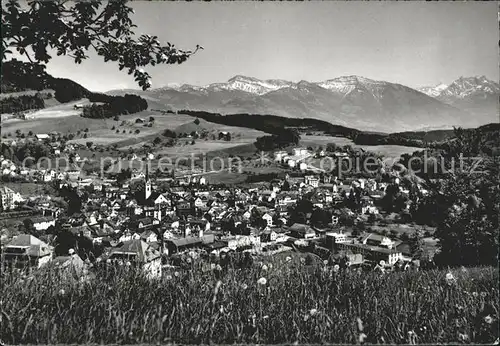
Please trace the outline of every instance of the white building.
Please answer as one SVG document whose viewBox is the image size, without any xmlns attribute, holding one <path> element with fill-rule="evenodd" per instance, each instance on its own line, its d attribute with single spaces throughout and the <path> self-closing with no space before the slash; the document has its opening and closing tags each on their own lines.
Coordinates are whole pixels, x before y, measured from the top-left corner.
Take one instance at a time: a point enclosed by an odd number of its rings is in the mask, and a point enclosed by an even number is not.
<svg viewBox="0 0 500 346">
<path fill-rule="evenodd" d="M 274 153 L 274 160 L 278 162 L 280 162 L 284 160 L 288 155 L 289 154 L 285 151 L 277 151 L 275 152 Z"/>
<path fill-rule="evenodd" d="M 309 185 L 315 188 L 317 188 L 319 185 L 319 178 L 313 175 L 308 175 L 304 177 L 304 181 L 306 185 Z"/>
<path fill-rule="evenodd" d="M 344 243 L 349 242 L 349 240 L 346 236 L 345 234 L 334 232 L 329 232 L 325 234 L 328 241 L 328 238 L 331 242 L 336 243 Z"/>
<path fill-rule="evenodd" d="M 19 203 L 23 201 L 23 199 L 20 193 L 16 192 L 9 188 L 5 186 L 4 186 L 0 188 L 1 204 L 1 209 L 5 211 L 11 210 L 15 208 L 17 203 Z"/>
<path fill-rule="evenodd" d="M 304 148 L 294 148 L 293 151 L 293 155 L 296 156 L 305 156 L 309 154 L 308 150 Z"/>
</svg>

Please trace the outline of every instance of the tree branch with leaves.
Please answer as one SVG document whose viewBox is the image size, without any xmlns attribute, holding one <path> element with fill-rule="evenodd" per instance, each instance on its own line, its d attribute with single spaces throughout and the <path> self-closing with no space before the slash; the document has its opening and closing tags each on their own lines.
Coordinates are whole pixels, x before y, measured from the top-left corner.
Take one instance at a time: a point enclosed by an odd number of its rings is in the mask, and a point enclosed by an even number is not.
<svg viewBox="0 0 500 346">
<path fill-rule="evenodd" d="M 144 91 L 152 86 L 150 75 L 144 71 L 143 67 L 161 64 L 181 64 L 203 47 L 197 45 L 194 50 L 179 50 L 171 43 L 161 44 L 157 36 L 144 35 L 136 36 L 133 30 L 136 26 L 129 17 L 134 13 L 132 8 L 126 5 L 126 1 L 122 0 L 105 2 L 99 1 L 72 2 L 64 1 L 28 1 L 27 6 L 22 7 L 17 0 L 10 0 L 2 5 L 2 62 L 5 62 L 14 49 L 33 63 L 40 64 L 47 64 L 51 59 L 50 51 L 55 51 L 58 56 L 64 55 L 73 59 L 75 63 L 79 64 L 88 57 L 87 53 L 91 48 L 106 61 L 112 61 L 117 63 L 120 70 L 127 70 L 128 74 L 134 76 L 135 80 Z"/>
</svg>

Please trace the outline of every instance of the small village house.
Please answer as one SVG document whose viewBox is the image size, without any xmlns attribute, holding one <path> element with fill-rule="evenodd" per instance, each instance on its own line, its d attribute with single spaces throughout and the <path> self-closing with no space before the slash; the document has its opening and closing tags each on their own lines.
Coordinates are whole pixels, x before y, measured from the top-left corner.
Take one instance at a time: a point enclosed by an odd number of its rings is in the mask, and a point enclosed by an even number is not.
<svg viewBox="0 0 500 346">
<path fill-rule="evenodd" d="M 20 269 L 30 267 L 39 268 L 51 261 L 53 256 L 53 248 L 41 240 L 31 235 L 25 234 L 20 234 L 22 235 L 15 236 L 11 242 L 5 246 L 2 252 L 2 261 L 9 265 Z"/>
</svg>

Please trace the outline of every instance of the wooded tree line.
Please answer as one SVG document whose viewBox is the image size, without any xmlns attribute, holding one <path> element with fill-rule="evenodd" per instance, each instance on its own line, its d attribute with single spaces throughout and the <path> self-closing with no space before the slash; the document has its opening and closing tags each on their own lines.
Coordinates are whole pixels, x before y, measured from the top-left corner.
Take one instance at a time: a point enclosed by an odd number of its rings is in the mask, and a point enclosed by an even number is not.
<svg viewBox="0 0 500 346">
<path fill-rule="evenodd" d="M 34 95 L 23 95 L 16 97 L 11 97 L 0 99 L 1 114 L 8 113 L 16 113 L 28 110 L 39 109 L 43 109 L 45 106 L 44 100 L 41 95 L 41 94 L 37 93 Z"/>
<path fill-rule="evenodd" d="M 424 196 L 417 194 L 411 195 L 412 204 L 410 211 L 413 220 L 418 223 L 431 224 L 437 227 L 435 235 L 439 241 L 440 252 L 435 258 L 440 264 L 449 265 L 498 265 L 499 226 L 500 204 L 500 187 L 498 183 L 500 176 L 500 165 L 498 159 L 494 154 L 500 146 L 500 125 L 493 124 L 470 130 L 456 129 L 454 138 L 445 142 L 439 151 L 446 168 L 451 168 L 453 159 L 456 163 L 454 169 L 440 170 L 436 173 L 428 174 L 420 174 L 426 181 L 430 193 Z M 475 157 L 481 160 L 475 162 L 464 160 L 461 168 L 457 161 L 461 155 L 465 157 Z M 402 162 L 408 164 L 408 157 L 404 157 Z M 421 156 L 422 151 L 413 154 Z M 478 163 L 477 167 L 473 166 Z"/>
<path fill-rule="evenodd" d="M 93 104 L 90 106 L 84 106 L 82 116 L 89 118 L 96 118 L 100 119 L 104 118 L 108 118 L 123 114 L 133 114 L 147 109 L 148 105 L 147 101 L 139 96 L 135 95 L 127 94 L 123 96 L 114 96 L 106 97 L 98 96 L 97 99 L 109 101 L 108 103 L 102 104 Z M 93 96 L 92 101 L 97 100 Z"/>
<path fill-rule="evenodd" d="M 351 138 L 358 130 L 328 123 L 320 120 L 308 118 L 288 118 L 280 116 L 264 114 L 248 114 L 246 113 L 222 115 L 218 113 L 204 112 L 206 111 L 179 110 L 177 114 L 185 114 L 203 119 L 210 122 L 231 126 L 244 127 L 250 128 L 262 131 L 267 133 L 274 134 L 282 129 L 291 127 L 296 128 L 298 132 L 319 131 L 332 135 L 340 135 Z"/>
<path fill-rule="evenodd" d="M 8 159 L 21 163 L 26 158 L 31 157 L 35 160 L 26 160 L 25 163 L 28 167 L 33 164 L 38 160 L 43 157 L 50 157 L 52 152 L 52 148 L 49 143 L 37 141 L 31 141 L 29 140 L 15 146 L 10 146 L 2 142 L 2 154 L 4 158 Z"/>
</svg>

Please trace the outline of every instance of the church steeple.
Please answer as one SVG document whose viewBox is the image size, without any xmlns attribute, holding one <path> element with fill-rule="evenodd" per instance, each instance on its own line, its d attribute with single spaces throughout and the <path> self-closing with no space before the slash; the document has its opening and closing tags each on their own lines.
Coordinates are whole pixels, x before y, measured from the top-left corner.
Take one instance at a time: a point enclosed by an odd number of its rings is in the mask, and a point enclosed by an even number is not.
<svg viewBox="0 0 500 346">
<path fill-rule="evenodd" d="M 146 165 L 145 186 L 145 200 L 146 200 L 150 197 L 152 192 L 151 181 L 149 177 L 149 165 L 150 164 Z"/>
</svg>

